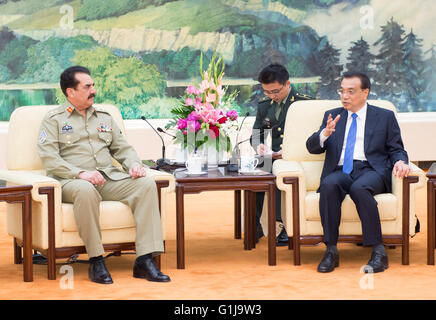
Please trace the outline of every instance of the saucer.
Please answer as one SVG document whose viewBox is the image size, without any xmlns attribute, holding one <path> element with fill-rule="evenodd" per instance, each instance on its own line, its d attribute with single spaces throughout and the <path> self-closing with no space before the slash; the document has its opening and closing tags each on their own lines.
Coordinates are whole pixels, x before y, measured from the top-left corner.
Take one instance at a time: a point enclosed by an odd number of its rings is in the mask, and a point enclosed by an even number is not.
<svg viewBox="0 0 436 320">
<path fill-rule="evenodd" d="M 248 175 L 263 174 L 265 174 L 265 172 L 261 170 L 257 169 L 256 169 L 252 171 L 239 171 L 238 170 L 239 174 Z"/>
<path fill-rule="evenodd" d="M 199 173 L 190 173 L 187 171 L 184 173 L 189 176 L 198 176 L 203 175 L 209 173 L 206 171 L 202 171 Z"/>
</svg>

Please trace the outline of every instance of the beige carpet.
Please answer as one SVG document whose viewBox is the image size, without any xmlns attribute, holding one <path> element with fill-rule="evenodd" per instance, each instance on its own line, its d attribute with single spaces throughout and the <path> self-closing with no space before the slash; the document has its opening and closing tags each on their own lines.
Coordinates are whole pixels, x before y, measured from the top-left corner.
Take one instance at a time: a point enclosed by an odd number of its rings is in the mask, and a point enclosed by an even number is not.
<svg viewBox="0 0 436 320">
<path fill-rule="evenodd" d="M 360 269 L 367 261 L 370 255 L 370 249 L 348 244 L 339 244 L 340 267 L 330 274 L 317 274 L 316 267 L 323 255 L 324 247 L 303 247 L 301 251 L 302 266 L 293 266 L 292 252 L 285 247 L 277 248 L 277 266 L 267 266 L 267 240 L 263 237 L 255 250 L 244 251 L 242 240 L 233 239 L 233 192 L 212 192 L 186 196 L 185 204 L 186 270 L 176 269 L 175 232 L 175 200 L 168 200 L 168 219 L 167 250 L 162 259 L 162 270 L 173 278 L 170 283 L 153 283 L 132 277 L 133 254 L 107 258 L 107 265 L 114 280 L 113 285 L 97 285 L 87 279 L 87 264 L 74 263 L 65 274 L 61 274 L 61 264 L 57 268 L 57 280 L 47 280 L 46 266 L 34 265 L 34 282 L 25 284 L 22 280 L 22 266 L 13 264 L 12 238 L 6 232 L 5 204 L 0 202 L 0 299 L 222 299 L 426 299 L 436 299 L 436 266 L 427 266 L 426 261 L 426 190 L 421 188 L 417 203 L 417 212 L 421 222 L 421 232 L 410 242 L 410 266 L 401 266 L 401 247 L 389 251 L 390 268 L 383 273 L 368 275 L 360 274 Z"/>
</svg>

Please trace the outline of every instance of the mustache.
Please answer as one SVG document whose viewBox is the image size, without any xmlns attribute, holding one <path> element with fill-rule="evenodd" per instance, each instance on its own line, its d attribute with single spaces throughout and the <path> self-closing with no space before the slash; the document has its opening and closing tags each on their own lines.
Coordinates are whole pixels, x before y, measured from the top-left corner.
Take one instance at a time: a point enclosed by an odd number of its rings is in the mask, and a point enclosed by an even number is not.
<svg viewBox="0 0 436 320">
<path fill-rule="evenodd" d="M 89 99 L 95 97 L 95 94 L 90 94 L 88 98 Z"/>
</svg>

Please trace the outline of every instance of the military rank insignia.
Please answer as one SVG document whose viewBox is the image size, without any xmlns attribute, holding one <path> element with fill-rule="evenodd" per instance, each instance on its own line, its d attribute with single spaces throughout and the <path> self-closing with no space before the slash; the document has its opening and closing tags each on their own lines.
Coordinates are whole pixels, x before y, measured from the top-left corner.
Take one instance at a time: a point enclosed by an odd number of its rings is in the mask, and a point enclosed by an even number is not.
<svg viewBox="0 0 436 320">
<path fill-rule="evenodd" d="M 72 126 L 71 126 L 66 122 L 65 121 L 63 128 L 62 126 L 61 132 L 62 134 L 73 133 L 73 129 Z"/>
<path fill-rule="evenodd" d="M 39 143 L 41 144 L 45 142 L 47 138 L 47 134 L 45 130 L 46 129 L 43 129 L 40 134 L 39 139 Z"/>
<path fill-rule="evenodd" d="M 101 122 L 99 127 L 97 127 L 97 131 L 100 132 L 112 132 L 113 129 L 111 129 L 113 128 L 102 123 Z"/>
</svg>

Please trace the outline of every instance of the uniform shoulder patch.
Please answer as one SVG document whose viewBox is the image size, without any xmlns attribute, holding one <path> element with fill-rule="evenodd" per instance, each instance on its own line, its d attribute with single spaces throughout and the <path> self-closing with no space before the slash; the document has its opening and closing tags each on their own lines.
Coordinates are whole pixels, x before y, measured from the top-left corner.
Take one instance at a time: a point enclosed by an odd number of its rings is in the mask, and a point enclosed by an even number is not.
<svg viewBox="0 0 436 320">
<path fill-rule="evenodd" d="M 99 112 L 107 114 L 111 115 L 110 114 L 107 110 L 106 110 L 101 107 L 94 106 L 94 108 L 96 112 Z"/>
<path fill-rule="evenodd" d="M 260 100 L 259 100 L 258 104 L 272 103 L 272 99 L 268 98 L 269 97 L 265 97 L 263 98 Z"/>
<path fill-rule="evenodd" d="M 47 112 L 48 117 L 52 117 L 53 116 L 64 112 L 65 111 L 65 107 L 63 106 L 58 106 L 60 107 L 51 110 Z"/>
<path fill-rule="evenodd" d="M 300 98 L 299 99 L 311 100 L 315 99 L 309 95 L 306 94 L 296 93 L 296 97 Z"/>
<path fill-rule="evenodd" d="M 39 139 L 39 143 L 42 144 L 46 141 L 47 137 L 47 131 L 46 133 L 45 129 L 43 129 L 40 134 Z"/>
</svg>

